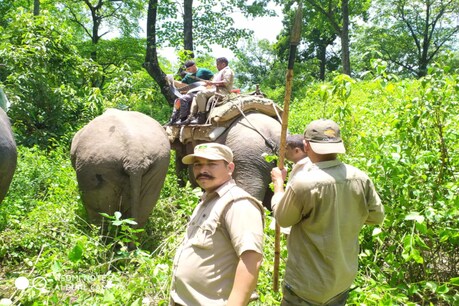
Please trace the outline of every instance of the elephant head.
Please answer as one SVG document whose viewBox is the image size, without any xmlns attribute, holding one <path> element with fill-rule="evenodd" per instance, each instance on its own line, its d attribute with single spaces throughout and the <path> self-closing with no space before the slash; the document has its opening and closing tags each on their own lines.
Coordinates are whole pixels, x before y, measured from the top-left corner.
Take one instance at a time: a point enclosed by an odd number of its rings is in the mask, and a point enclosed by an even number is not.
<svg viewBox="0 0 459 306">
<path fill-rule="evenodd" d="M 90 222 L 98 224 L 102 221 L 101 212 L 113 215 L 115 211 L 120 211 L 125 218 L 133 218 L 137 223 L 137 227 L 144 227 L 157 201 L 167 173 L 170 157 L 170 144 L 165 132 L 159 123 L 148 116 L 138 112 L 109 109 L 105 113 L 91 121 L 74 136 L 71 147 L 71 161 L 76 172 L 78 184 L 81 191 L 83 203 L 87 211 Z"/>
<path fill-rule="evenodd" d="M 276 154 L 279 146 L 281 130 L 281 124 L 275 119 L 263 113 L 251 112 L 234 120 L 230 126 L 219 136 L 213 141 L 226 145 L 232 149 L 234 156 L 235 169 L 233 177 L 238 185 L 262 202 L 266 207 L 270 208 L 270 201 L 272 193 L 268 186 L 271 181 L 270 172 L 274 165 L 265 161 L 264 154 Z M 176 164 L 178 168 L 182 167 L 181 157 L 185 155 L 193 152 L 194 146 L 203 141 L 189 142 L 185 145 L 175 140 L 173 147 L 176 151 Z M 194 178 L 190 178 L 194 183 Z"/>
<path fill-rule="evenodd" d="M 0 110 L 0 204 L 5 197 L 13 177 L 16 168 L 17 160 L 17 149 L 8 117 L 1 107 Z"/>
</svg>

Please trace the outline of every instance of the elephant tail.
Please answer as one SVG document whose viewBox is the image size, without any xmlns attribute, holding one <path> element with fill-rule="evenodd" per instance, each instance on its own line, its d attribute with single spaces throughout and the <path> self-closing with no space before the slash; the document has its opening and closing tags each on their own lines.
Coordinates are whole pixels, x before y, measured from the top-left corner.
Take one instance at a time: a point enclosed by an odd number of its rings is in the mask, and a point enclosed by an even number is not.
<svg viewBox="0 0 459 306">
<path fill-rule="evenodd" d="M 132 218 L 138 223 L 139 221 L 139 214 L 141 210 L 141 192 L 142 174 L 138 173 L 135 173 L 130 175 L 130 216 L 128 216 Z M 137 225 L 133 227 L 137 228 L 139 226 Z"/>
</svg>

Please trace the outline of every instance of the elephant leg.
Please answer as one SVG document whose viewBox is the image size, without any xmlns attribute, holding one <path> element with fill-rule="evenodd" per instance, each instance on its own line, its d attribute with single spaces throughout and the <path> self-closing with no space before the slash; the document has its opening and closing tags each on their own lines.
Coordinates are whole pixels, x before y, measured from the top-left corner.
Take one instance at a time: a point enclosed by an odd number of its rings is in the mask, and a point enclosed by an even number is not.
<svg viewBox="0 0 459 306">
<path fill-rule="evenodd" d="M 187 179 L 186 176 L 187 176 L 186 171 L 187 167 L 182 163 L 182 159 L 186 154 L 185 147 L 179 143 L 178 145 L 174 146 L 175 154 L 175 173 L 177 177 L 179 186 L 184 187 L 186 183 Z"/>
</svg>

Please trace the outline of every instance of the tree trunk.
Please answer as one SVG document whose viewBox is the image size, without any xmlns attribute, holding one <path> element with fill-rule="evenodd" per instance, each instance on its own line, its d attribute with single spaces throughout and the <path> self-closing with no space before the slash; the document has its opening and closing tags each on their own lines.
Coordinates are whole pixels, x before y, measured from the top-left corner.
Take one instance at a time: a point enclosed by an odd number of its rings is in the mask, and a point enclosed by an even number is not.
<svg viewBox="0 0 459 306">
<path fill-rule="evenodd" d="M 33 14 L 34 16 L 38 16 L 40 13 L 40 0 L 34 0 L 34 10 Z"/>
<path fill-rule="evenodd" d="M 327 44 L 326 44 L 322 41 L 321 41 L 318 46 L 317 55 L 317 59 L 318 59 L 320 64 L 319 65 L 320 68 L 319 77 L 320 80 L 325 80 L 326 64 L 326 52 Z"/>
<path fill-rule="evenodd" d="M 350 55 L 349 42 L 349 0 L 342 0 L 342 8 L 343 22 L 343 26 L 341 32 L 342 59 L 343 71 L 344 74 L 351 75 Z"/>
<path fill-rule="evenodd" d="M 193 42 L 193 22 L 192 24 L 193 14 L 192 10 L 193 4 L 193 0 L 184 0 L 184 49 L 192 52 L 191 57 L 194 57 Z"/>
<path fill-rule="evenodd" d="M 143 65 L 151 77 L 156 81 L 160 88 L 161 92 L 164 96 L 172 107 L 175 100 L 175 97 L 170 90 L 169 84 L 167 82 L 165 73 L 160 68 L 158 61 L 156 45 L 156 23 L 158 0 L 149 0 L 148 10 L 147 15 L 147 45 L 145 61 Z"/>
</svg>

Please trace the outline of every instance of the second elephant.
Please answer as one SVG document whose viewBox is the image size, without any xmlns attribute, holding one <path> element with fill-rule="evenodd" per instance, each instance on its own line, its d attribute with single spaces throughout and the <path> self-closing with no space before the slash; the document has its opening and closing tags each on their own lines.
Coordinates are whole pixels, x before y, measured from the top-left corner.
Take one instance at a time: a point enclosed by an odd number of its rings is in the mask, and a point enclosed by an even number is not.
<svg viewBox="0 0 459 306">
<path fill-rule="evenodd" d="M 16 168 L 17 162 L 17 149 L 15 141 L 13 135 L 9 119 L 6 113 L 0 107 L 0 204 L 5 197 L 10 185 Z"/>
<path fill-rule="evenodd" d="M 112 215 L 119 210 L 124 218 L 132 218 L 138 223 L 138 227 L 144 227 L 153 208 L 157 201 L 167 173 L 170 157 L 170 145 L 164 130 L 158 122 L 146 115 L 138 112 L 110 109 L 90 122 L 74 136 L 71 147 L 71 156 L 72 164 L 76 171 L 78 184 L 82 194 L 82 199 L 92 223 L 100 223 L 102 218 L 100 212 Z"/>
</svg>

